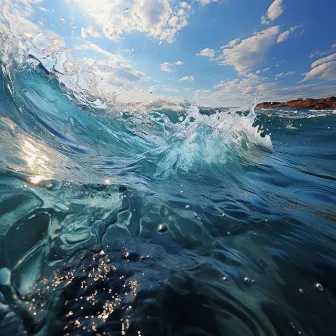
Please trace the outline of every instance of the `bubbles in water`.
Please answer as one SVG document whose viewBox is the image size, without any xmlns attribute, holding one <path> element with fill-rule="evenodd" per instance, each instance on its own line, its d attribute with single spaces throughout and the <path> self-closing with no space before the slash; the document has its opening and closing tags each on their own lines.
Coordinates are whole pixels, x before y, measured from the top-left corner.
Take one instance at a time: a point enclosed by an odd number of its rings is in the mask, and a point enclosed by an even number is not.
<svg viewBox="0 0 336 336">
<path fill-rule="evenodd" d="M 321 286 L 323 285 L 319 283 L 315 283 L 315 288 L 321 292 L 325 291 L 324 290 L 323 286 Z"/>
<path fill-rule="evenodd" d="M 122 12 L 125 14 L 129 13 L 129 8 L 127 8 Z"/>
<path fill-rule="evenodd" d="M 163 224 L 159 224 L 157 230 L 159 233 L 164 233 L 168 231 L 168 230 L 167 226 Z"/>
<path fill-rule="evenodd" d="M 247 277 L 245 277 L 244 280 L 245 284 L 248 284 L 250 281 L 251 280 Z"/>
<path fill-rule="evenodd" d="M 60 17 L 60 21 L 63 23 L 65 23 L 65 18 L 64 17 Z"/>
<path fill-rule="evenodd" d="M 304 294 L 304 290 L 301 288 L 300 287 L 299 292 L 300 294 Z"/>
</svg>

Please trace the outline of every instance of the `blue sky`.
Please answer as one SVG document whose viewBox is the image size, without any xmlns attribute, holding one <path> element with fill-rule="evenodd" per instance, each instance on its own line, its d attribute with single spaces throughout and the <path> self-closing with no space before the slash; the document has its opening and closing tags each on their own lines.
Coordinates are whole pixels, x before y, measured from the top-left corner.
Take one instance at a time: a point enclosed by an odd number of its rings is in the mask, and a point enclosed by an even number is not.
<svg viewBox="0 0 336 336">
<path fill-rule="evenodd" d="M 334 17 L 336 2 L 332 0 L 317 1 L 313 0 L 196 0 L 188 1 L 154 0 L 0 0 L 3 6 L 15 6 L 17 14 L 35 26 L 12 24 L 11 29 L 34 30 L 34 36 L 52 31 L 61 38 L 68 49 L 72 51 L 77 62 L 89 68 L 92 73 L 100 78 L 99 87 L 118 93 L 118 97 L 125 100 L 190 99 L 201 105 L 226 106 L 236 106 L 256 98 L 260 101 L 269 100 L 286 100 L 301 97 L 319 97 L 336 95 L 336 33 Z M 64 49 L 55 51 L 58 59 L 65 59 L 60 55 Z"/>
</svg>

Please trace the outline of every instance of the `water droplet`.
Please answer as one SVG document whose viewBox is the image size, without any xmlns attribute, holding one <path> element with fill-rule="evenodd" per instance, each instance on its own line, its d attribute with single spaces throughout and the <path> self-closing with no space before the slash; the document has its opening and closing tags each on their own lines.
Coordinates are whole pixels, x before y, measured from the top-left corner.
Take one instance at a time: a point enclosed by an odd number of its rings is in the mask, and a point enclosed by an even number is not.
<svg viewBox="0 0 336 336">
<path fill-rule="evenodd" d="M 65 23 L 65 21 L 64 17 L 60 17 L 60 21 L 63 23 Z"/>
<path fill-rule="evenodd" d="M 315 288 L 321 292 L 325 291 L 324 290 L 323 286 L 321 286 L 323 285 L 319 283 L 315 283 Z"/>
<path fill-rule="evenodd" d="M 247 285 L 250 281 L 251 280 L 247 277 L 246 278 L 245 276 L 244 281 Z"/>
<path fill-rule="evenodd" d="M 185 208 L 185 209 L 189 209 L 190 207 L 190 205 L 186 205 Z"/>
<path fill-rule="evenodd" d="M 227 278 L 225 277 L 221 278 L 225 281 L 227 281 Z"/>
<path fill-rule="evenodd" d="M 183 194 L 183 190 L 181 190 L 180 193 Z"/>
<path fill-rule="evenodd" d="M 301 288 L 299 288 L 299 292 L 300 294 L 304 294 L 304 290 Z"/>
<path fill-rule="evenodd" d="M 122 12 L 125 14 L 127 14 L 129 12 L 129 8 L 127 8 Z"/>
<path fill-rule="evenodd" d="M 163 224 L 159 224 L 157 230 L 159 233 L 164 233 L 168 231 L 168 227 L 167 226 Z"/>
</svg>

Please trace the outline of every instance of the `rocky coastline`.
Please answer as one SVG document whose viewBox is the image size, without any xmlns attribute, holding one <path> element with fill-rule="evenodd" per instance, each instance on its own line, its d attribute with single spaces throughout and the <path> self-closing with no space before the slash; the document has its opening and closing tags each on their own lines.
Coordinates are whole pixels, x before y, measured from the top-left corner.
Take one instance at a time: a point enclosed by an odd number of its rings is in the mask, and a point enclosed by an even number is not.
<svg viewBox="0 0 336 336">
<path fill-rule="evenodd" d="M 302 99 L 304 98 L 299 98 L 295 100 L 291 100 L 286 102 L 265 102 L 257 104 L 256 108 L 261 109 L 270 109 L 274 108 L 279 109 L 279 108 L 283 109 L 300 110 L 298 109 L 319 110 L 336 110 L 336 97 L 334 96 L 332 97 L 316 99 L 310 98 Z"/>
</svg>

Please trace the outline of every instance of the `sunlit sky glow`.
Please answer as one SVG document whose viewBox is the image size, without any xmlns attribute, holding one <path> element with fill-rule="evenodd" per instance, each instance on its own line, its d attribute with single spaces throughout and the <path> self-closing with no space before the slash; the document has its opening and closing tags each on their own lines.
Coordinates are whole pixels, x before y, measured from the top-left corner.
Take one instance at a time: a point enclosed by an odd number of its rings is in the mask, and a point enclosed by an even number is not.
<svg viewBox="0 0 336 336">
<path fill-rule="evenodd" d="M 201 105 L 224 106 L 237 106 L 243 100 L 256 98 L 260 101 L 286 100 L 301 97 L 324 97 L 336 94 L 336 32 L 334 18 L 336 2 L 329 0 L 320 1 L 310 0 L 257 0 L 196 0 L 183 2 L 162 0 L 14 0 L 23 17 L 35 24 L 42 32 L 51 31 L 62 37 L 78 61 L 89 66 L 102 82 L 120 95 L 137 100 L 153 97 L 188 98 Z M 0 0 L 5 5 L 10 1 Z"/>
</svg>

